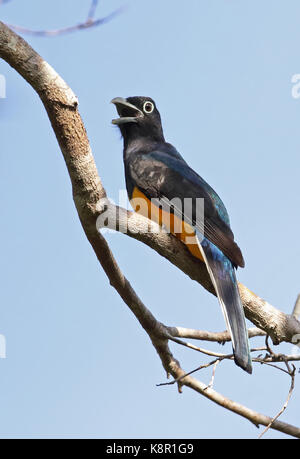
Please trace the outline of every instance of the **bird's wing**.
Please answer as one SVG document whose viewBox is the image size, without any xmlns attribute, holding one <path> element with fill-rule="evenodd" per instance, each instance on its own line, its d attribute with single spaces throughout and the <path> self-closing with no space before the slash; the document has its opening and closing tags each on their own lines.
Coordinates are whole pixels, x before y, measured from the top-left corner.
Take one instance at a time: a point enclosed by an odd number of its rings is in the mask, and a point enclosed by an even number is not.
<svg viewBox="0 0 300 459">
<path fill-rule="evenodd" d="M 187 164 L 177 152 L 176 156 L 171 148 L 165 148 L 163 149 L 158 149 L 147 154 L 139 153 L 129 158 L 127 166 L 129 169 L 132 185 L 138 187 L 139 190 L 143 192 L 148 199 L 156 198 L 165 202 L 166 207 L 168 201 L 180 200 L 182 203 L 187 202 L 187 207 L 192 206 L 192 209 L 186 209 L 184 205 L 177 211 L 181 213 L 182 219 L 196 227 L 198 231 L 219 248 L 232 262 L 236 266 L 244 266 L 244 262 L 242 254 L 238 246 L 234 241 L 234 236 L 231 230 L 228 215 L 225 206 L 215 191 L 194 171 Z M 204 198 L 204 223 L 202 220 L 200 227 L 196 217 L 196 211 L 197 209 L 196 198 Z M 171 206 L 169 211 L 174 213 L 174 206 Z M 189 201 L 185 198 L 191 198 Z"/>
</svg>

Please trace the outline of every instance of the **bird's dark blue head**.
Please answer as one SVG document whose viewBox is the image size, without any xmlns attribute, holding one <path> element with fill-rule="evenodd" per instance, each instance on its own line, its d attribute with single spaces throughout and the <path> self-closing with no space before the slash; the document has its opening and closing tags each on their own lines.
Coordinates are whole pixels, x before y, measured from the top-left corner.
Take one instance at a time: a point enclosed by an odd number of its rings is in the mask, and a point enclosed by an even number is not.
<svg viewBox="0 0 300 459">
<path fill-rule="evenodd" d="M 137 96 L 133 97 L 129 97 L 126 99 L 119 97 L 115 98 L 111 101 L 115 106 L 120 117 L 111 121 L 112 123 L 118 126 L 124 139 L 125 146 L 129 144 L 130 142 L 140 138 L 157 142 L 163 142 L 164 139 L 160 115 L 153 100 L 150 97 Z"/>
</svg>

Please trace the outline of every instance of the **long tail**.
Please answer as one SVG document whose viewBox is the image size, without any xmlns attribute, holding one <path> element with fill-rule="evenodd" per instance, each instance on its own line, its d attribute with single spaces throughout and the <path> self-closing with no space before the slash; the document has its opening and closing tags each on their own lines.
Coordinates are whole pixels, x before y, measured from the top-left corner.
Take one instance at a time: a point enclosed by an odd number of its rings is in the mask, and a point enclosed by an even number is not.
<svg viewBox="0 0 300 459">
<path fill-rule="evenodd" d="M 199 246 L 204 259 L 213 284 L 215 288 L 225 319 L 229 331 L 232 339 L 235 363 L 250 374 L 252 373 L 252 363 L 249 348 L 248 335 L 245 323 L 244 313 L 240 297 L 234 268 L 230 260 L 213 244 L 204 237 Z"/>
</svg>

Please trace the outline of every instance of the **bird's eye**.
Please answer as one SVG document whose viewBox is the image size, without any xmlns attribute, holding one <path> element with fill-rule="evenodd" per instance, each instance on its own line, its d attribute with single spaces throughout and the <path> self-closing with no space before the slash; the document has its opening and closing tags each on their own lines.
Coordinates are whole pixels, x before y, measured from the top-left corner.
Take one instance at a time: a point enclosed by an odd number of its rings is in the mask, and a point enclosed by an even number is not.
<svg viewBox="0 0 300 459">
<path fill-rule="evenodd" d="M 143 109 L 145 113 L 149 114 L 153 112 L 154 108 L 154 104 L 152 102 L 148 101 L 146 101 L 143 106 Z"/>
</svg>

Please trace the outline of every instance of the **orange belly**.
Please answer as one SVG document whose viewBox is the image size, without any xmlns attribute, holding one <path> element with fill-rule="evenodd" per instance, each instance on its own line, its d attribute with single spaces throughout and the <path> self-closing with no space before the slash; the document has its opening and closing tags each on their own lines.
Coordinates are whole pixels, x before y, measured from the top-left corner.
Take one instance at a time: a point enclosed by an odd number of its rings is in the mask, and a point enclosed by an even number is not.
<svg viewBox="0 0 300 459">
<path fill-rule="evenodd" d="M 200 250 L 194 230 L 189 224 L 180 219 L 172 213 L 169 213 L 153 204 L 136 186 L 134 188 L 130 202 L 135 212 L 139 213 L 145 217 L 156 222 L 161 226 L 163 226 L 171 233 L 183 242 L 191 253 L 194 256 L 202 261 L 204 261 Z"/>
</svg>

